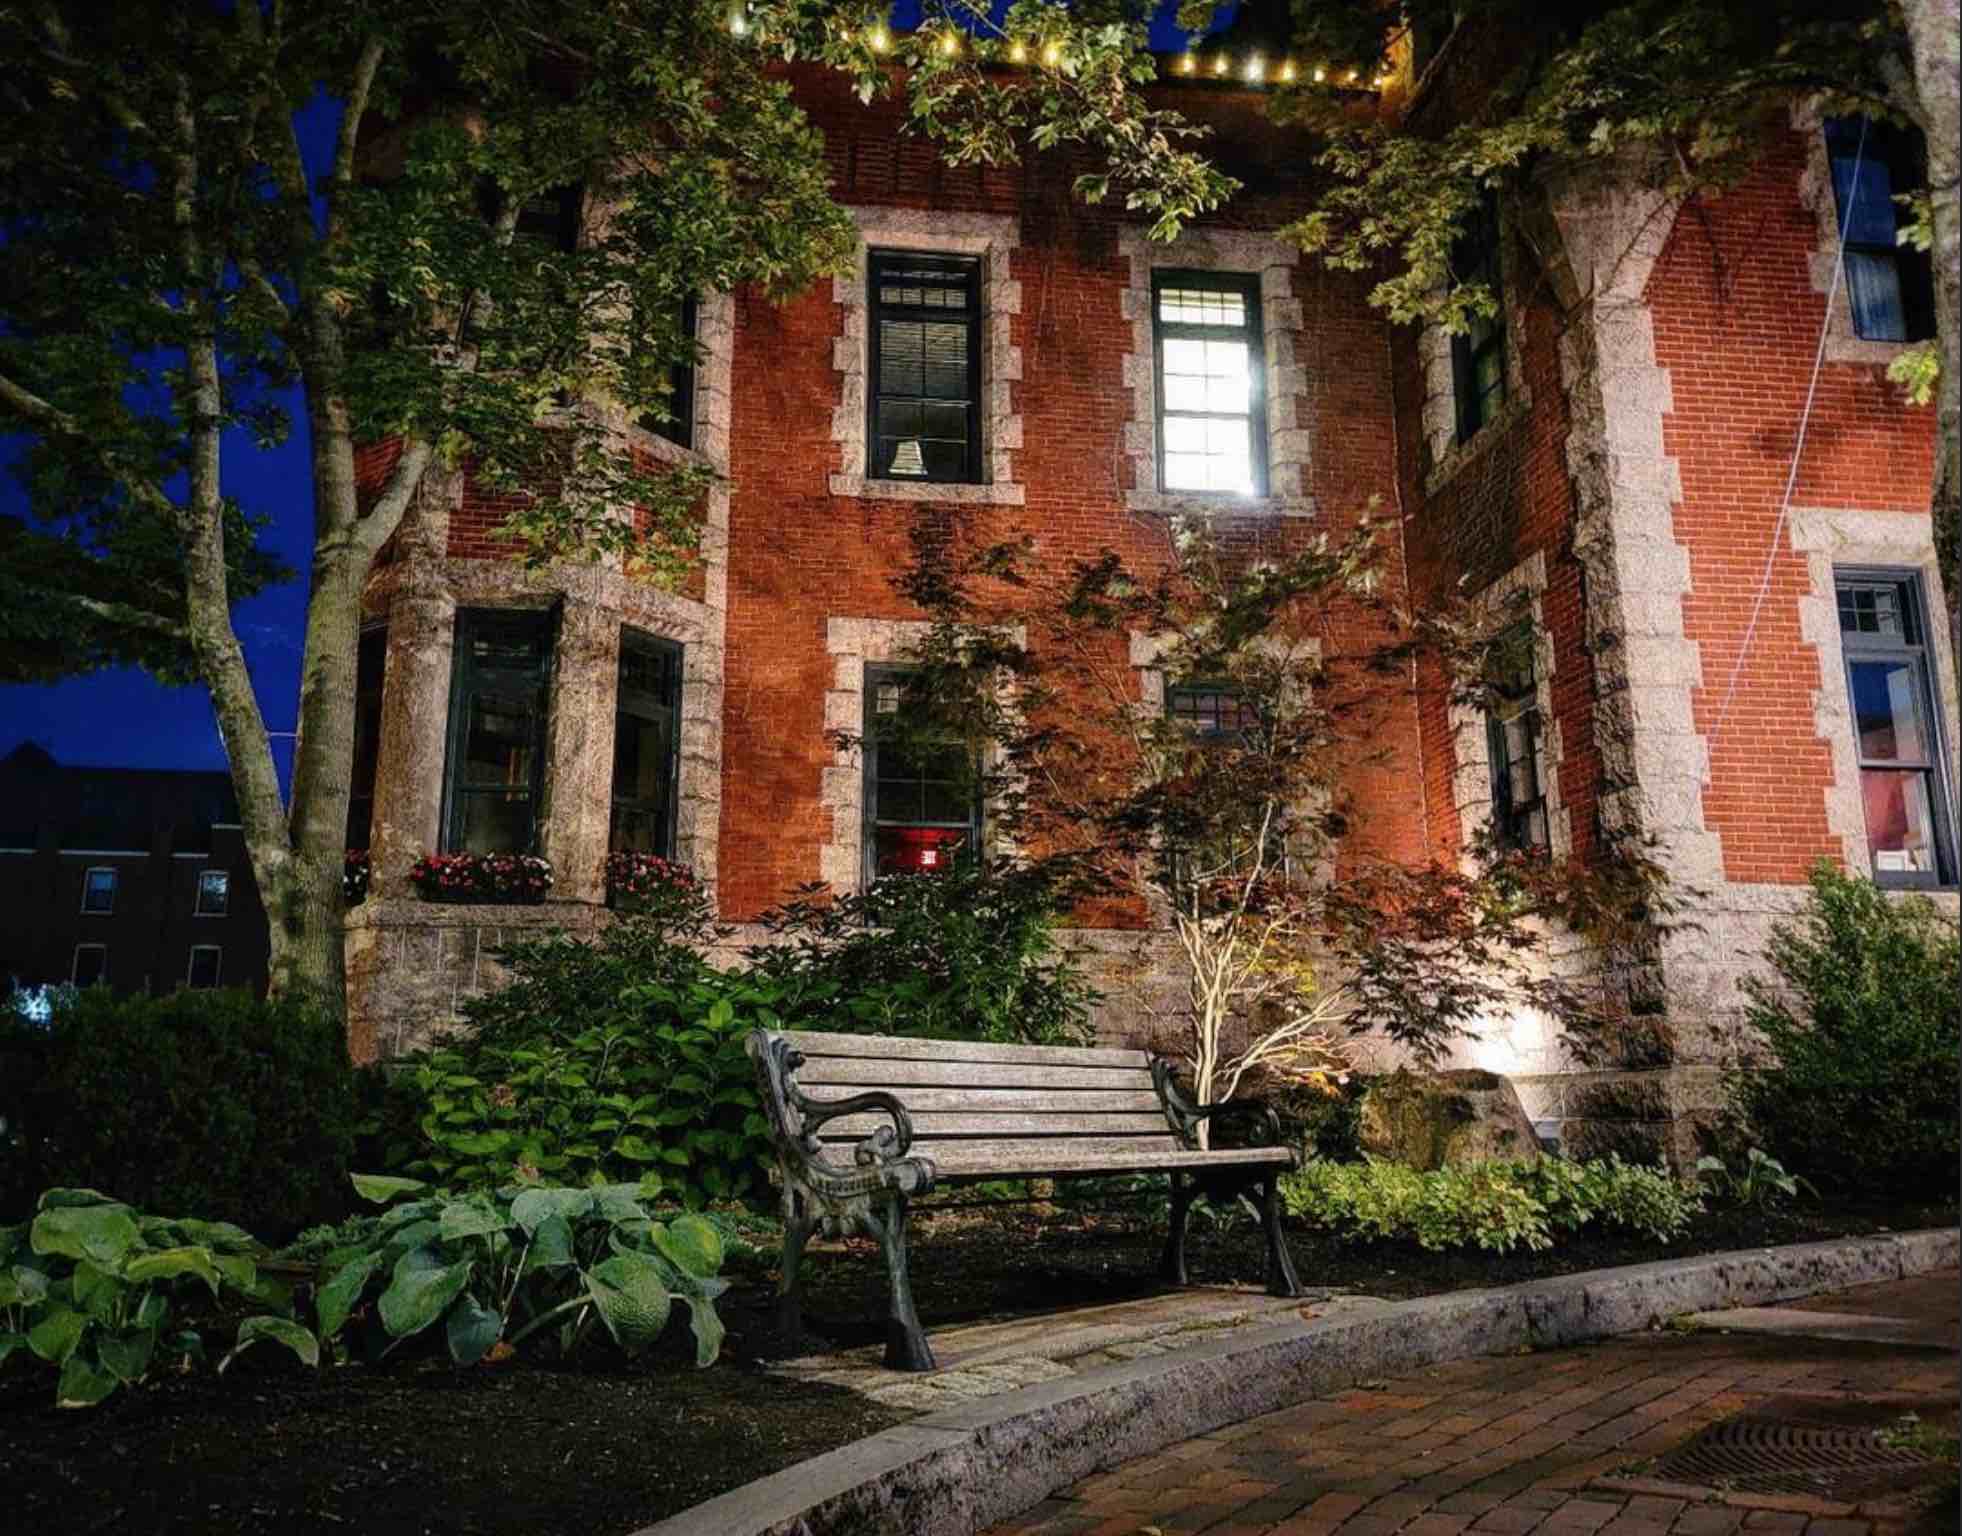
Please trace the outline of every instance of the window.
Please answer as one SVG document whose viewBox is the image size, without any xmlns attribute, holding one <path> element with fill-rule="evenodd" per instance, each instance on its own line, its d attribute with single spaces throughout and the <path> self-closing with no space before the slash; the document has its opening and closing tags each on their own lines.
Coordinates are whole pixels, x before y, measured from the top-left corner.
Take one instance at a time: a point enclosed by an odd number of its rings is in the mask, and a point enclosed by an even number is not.
<svg viewBox="0 0 1962 1536">
<path fill-rule="evenodd" d="M 1189 730 L 1200 744 L 1209 748 L 1243 749 L 1252 771 L 1246 782 L 1248 793 L 1208 812 L 1201 810 L 1191 825 L 1165 827 L 1177 847 L 1173 849 L 1174 878 L 1180 882 L 1250 871 L 1256 846 L 1264 848 L 1266 867 L 1281 876 L 1289 873 L 1288 809 L 1269 802 L 1267 772 L 1253 761 L 1270 749 L 1259 710 L 1227 682 L 1193 680 L 1165 687 L 1166 717 Z"/>
<path fill-rule="evenodd" d="M 1507 397 L 1505 303 L 1501 277 L 1500 227 L 1496 202 L 1488 197 L 1475 212 L 1453 249 L 1450 263 L 1453 275 L 1460 284 L 1483 284 L 1496 305 L 1492 315 L 1472 317 L 1466 333 L 1452 337 L 1452 359 L 1458 442 L 1467 441 L 1494 416 Z"/>
<path fill-rule="evenodd" d="M 1153 312 L 1157 376 L 1159 479 L 1164 491 L 1265 495 L 1264 367 L 1257 279 L 1252 276 L 1163 270 L 1153 272 Z"/>
<path fill-rule="evenodd" d="M 106 946 L 98 943 L 76 945 L 72 962 L 71 979 L 76 986 L 85 987 L 107 982 Z"/>
<path fill-rule="evenodd" d="M 186 979 L 186 986 L 193 989 L 214 989 L 220 984 L 221 947 L 213 945 L 197 945 L 190 949 L 189 962 Z"/>
<path fill-rule="evenodd" d="M 387 633 L 383 626 L 368 626 L 361 631 L 358 648 L 351 788 L 345 844 L 347 849 L 364 850 L 370 847 L 381 728 Z"/>
<path fill-rule="evenodd" d="M 978 483 L 981 479 L 980 412 L 980 264 L 977 259 L 874 251 L 869 256 L 870 299 L 868 420 L 867 433 L 869 474 L 875 478 Z"/>
<path fill-rule="evenodd" d="M 910 674 L 900 669 L 867 667 L 865 682 L 865 842 L 863 867 L 872 879 L 896 873 L 928 872 L 944 868 L 958 851 L 978 848 L 980 825 L 979 776 L 963 742 L 938 737 L 920 726 L 921 701 L 908 686 Z"/>
<path fill-rule="evenodd" d="M 1889 341 L 1921 340 L 1934 335 L 1932 268 L 1928 254 L 1897 245 L 1901 208 L 1892 200 L 1897 193 L 1926 184 L 1925 158 L 1918 137 L 1860 117 L 1828 119 L 1824 130 L 1838 214 L 1845 240 L 1844 275 L 1855 333 L 1862 339 Z"/>
<path fill-rule="evenodd" d="M 1541 758 L 1541 730 L 1532 625 L 1528 623 L 1514 626 L 1496 641 L 1486 674 L 1486 728 L 1491 779 L 1493 834 L 1500 846 L 1520 850 L 1543 849 L 1549 845 L 1547 810 Z"/>
<path fill-rule="evenodd" d="M 622 633 L 617 686 L 609 850 L 638 851 L 673 857 L 676 794 L 681 648 L 676 644 L 632 631 Z"/>
<path fill-rule="evenodd" d="M 84 874 L 81 910 L 84 914 L 108 915 L 113 913 L 118 889 L 118 872 L 115 868 L 97 867 L 87 869 Z"/>
<path fill-rule="evenodd" d="M 675 363 L 668 371 L 669 392 L 666 406 L 667 418 L 651 413 L 641 416 L 640 423 L 643 428 L 684 448 L 693 447 L 695 364 L 692 357 L 688 361 Z M 680 333 L 692 346 L 697 331 L 698 301 L 692 296 L 683 301 L 677 321 Z"/>
<path fill-rule="evenodd" d="M 229 872 L 221 870 L 208 870 L 200 872 L 197 886 L 194 915 L 222 917 L 227 915 L 229 899 Z"/>
<path fill-rule="evenodd" d="M 547 682 L 554 624 L 550 613 L 471 610 L 459 613 L 453 680 L 446 780 L 445 852 L 531 852 L 535 846 L 540 795 Z"/>
<path fill-rule="evenodd" d="M 1931 686 L 1925 614 L 1918 577 L 1910 571 L 1843 570 L 1836 573 L 1838 616 L 1873 877 L 1879 885 L 1910 887 L 1950 885 L 1956 882 L 1951 816 L 1942 769 L 1941 736 Z"/>
<path fill-rule="evenodd" d="M 559 252 L 570 253 L 576 249 L 580 231 L 585 189 L 578 183 L 545 190 L 523 203 L 520 207 L 514 233 L 515 238 L 534 240 Z"/>
<path fill-rule="evenodd" d="M 1241 739 L 1258 725 L 1258 714 L 1230 686 L 1210 683 L 1190 683 L 1167 687 L 1165 708 L 1168 717 L 1185 724 L 1203 739 Z"/>
</svg>

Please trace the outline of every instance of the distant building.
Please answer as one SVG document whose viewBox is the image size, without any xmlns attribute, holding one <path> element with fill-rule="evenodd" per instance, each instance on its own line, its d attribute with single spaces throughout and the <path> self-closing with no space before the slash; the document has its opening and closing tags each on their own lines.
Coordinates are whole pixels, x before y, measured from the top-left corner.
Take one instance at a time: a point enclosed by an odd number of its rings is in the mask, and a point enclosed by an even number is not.
<svg viewBox="0 0 1962 1536">
<path fill-rule="evenodd" d="M 106 984 L 119 991 L 163 993 L 182 987 L 248 986 L 262 993 L 267 982 L 267 920 L 249 868 L 232 788 L 226 773 L 62 765 L 33 743 L 24 743 L 0 761 L 0 982 Z"/>
</svg>

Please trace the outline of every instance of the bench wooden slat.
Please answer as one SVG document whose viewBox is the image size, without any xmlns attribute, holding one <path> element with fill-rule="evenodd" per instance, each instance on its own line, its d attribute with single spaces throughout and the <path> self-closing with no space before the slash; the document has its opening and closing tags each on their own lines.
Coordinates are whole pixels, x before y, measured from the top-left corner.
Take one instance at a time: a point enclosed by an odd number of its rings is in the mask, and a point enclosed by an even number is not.
<svg viewBox="0 0 1962 1536">
<path fill-rule="evenodd" d="M 895 1061 L 999 1062 L 1027 1066 L 1103 1067 L 1148 1070 L 1150 1055 L 1140 1050 L 1097 1047 L 1040 1046 L 809 1031 L 789 1031 L 785 1037 L 808 1058 L 843 1056 Z"/>
<path fill-rule="evenodd" d="M 1156 1093 L 1147 1088 L 1139 1091 L 1105 1091 L 1086 1089 L 926 1088 L 906 1086 L 901 1098 L 914 1117 L 935 1112 L 1126 1113 L 1150 1113 L 1163 1119 Z M 834 1102 L 862 1091 L 862 1086 L 847 1084 L 805 1084 L 799 1079 L 807 1097 L 816 1102 Z"/>
<path fill-rule="evenodd" d="M 993 1113 L 921 1113 L 909 1115 L 917 1142 L 935 1137 L 960 1136 L 1008 1139 L 1029 1136 L 1170 1136 L 1170 1129 L 1163 1113 L 1131 1114 L 1092 1113 L 1088 1114 L 999 1112 Z M 887 1116 L 874 1113 L 849 1115 L 824 1123 L 817 1132 L 822 1140 L 858 1140 L 893 1122 Z"/>
<path fill-rule="evenodd" d="M 982 1180 L 997 1178 L 1052 1175 L 1116 1175 L 1130 1172 L 1262 1165 L 1289 1166 L 1293 1161 L 1290 1151 L 1281 1147 L 1199 1152 L 1177 1147 L 1176 1143 L 1151 1151 L 1148 1144 L 1136 1140 L 1112 1144 L 1060 1139 L 1013 1141 L 944 1141 L 915 1146 L 912 1155 L 930 1158 L 943 1179 Z"/>
<path fill-rule="evenodd" d="M 1109 1091 L 1153 1092 L 1149 1072 L 1142 1068 L 1075 1068 L 1055 1066 L 1018 1066 L 1010 1063 L 915 1060 L 896 1061 L 861 1058 L 832 1057 L 809 1060 L 796 1071 L 797 1086 L 807 1090 L 812 1084 L 847 1084 L 893 1088 L 903 1100 L 912 1086 L 938 1086 L 956 1088 L 1083 1089 Z"/>
</svg>

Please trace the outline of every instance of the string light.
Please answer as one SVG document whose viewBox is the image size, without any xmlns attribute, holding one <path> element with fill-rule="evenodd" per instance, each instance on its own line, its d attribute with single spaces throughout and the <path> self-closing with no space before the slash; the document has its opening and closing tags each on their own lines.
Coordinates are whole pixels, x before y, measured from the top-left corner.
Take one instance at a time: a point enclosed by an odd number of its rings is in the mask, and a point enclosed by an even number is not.
<svg viewBox="0 0 1962 1536">
<path fill-rule="evenodd" d="M 1181 73 L 1189 75 L 1195 72 L 1196 64 L 1196 56 L 1190 50 L 1182 54 L 1179 63 L 1179 69 Z"/>
<path fill-rule="evenodd" d="M 1258 83 L 1262 81 L 1264 74 L 1264 69 L 1260 54 L 1256 53 L 1251 55 L 1245 68 L 1245 77 L 1251 82 Z"/>
<path fill-rule="evenodd" d="M 1326 79 L 1326 71 L 1323 67 L 1317 66 L 1313 73 L 1313 79 L 1316 84 L 1324 83 Z"/>
<path fill-rule="evenodd" d="M 952 56 L 958 52 L 958 41 L 953 32 L 949 30 L 941 39 L 939 49 L 943 55 Z"/>
<path fill-rule="evenodd" d="M 1042 56 L 1043 63 L 1052 67 L 1058 65 L 1061 60 L 1061 49 L 1058 43 L 1051 41 L 1044 48 Z"/>
<path fill-rule="evenodd" d="M 1027 53 L 1025 44 L 1021 40 L 1016 40 L 1011 43 L 1008 56 L 1012 63 L 1020 64 L 1026 61 Z"/>
<path fill-rule="evenodd" d="M 731 11 L 729 18 L 729 28 L 732 34 L 739 37 L 745 35 L 748 30 L 748 22 L 744 11 L 739 7 Z"/>
<path fill-rule="evenodd" d="M 1216 57 L 1214 68 L 1215 75 L 1225 75 L 1228 71 L 1230 62 L 1227 54 L 1223 52 Z"/>
<path fill-rule="evenodd" d="M 1296 77 L 1296 67 L 1292 59 L 1284 60 L 1278 78 L 1284 83 L 1292 83 Z"/>
<path fill-rule="evenodd" d="M 890 45 L 890 38 L 883 24 L 873 27 L 869 35 L 870 45 L 875 52 L 885 52 Z"/>
</svg>

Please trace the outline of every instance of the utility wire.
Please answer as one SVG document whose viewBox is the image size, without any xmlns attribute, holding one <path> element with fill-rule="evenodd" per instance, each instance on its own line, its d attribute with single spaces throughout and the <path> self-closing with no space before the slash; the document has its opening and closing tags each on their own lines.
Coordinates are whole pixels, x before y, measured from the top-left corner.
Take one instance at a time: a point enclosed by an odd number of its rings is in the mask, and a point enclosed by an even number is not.
<svg viewBox="0 0 1962 1536">
<path fill-rule="evenodd" d="M 1757 629 L 1788 519 L 1827 345 L 1834 308 L 1844 271 L 1846 238 L 1857 197 L 1869 120 L 1863 116 L 1850 184 L 1839 218 L 1834 266 L 1812 370 L 1784 492 L 1745 634 L 1732 668 L 1721 707 L 1707 739 L 1706 780 L 1717 742 L 1731 707 Z M 1830 150 L 1828 154 L 1828 181 L 1832 181 Z"/>
</svg>

